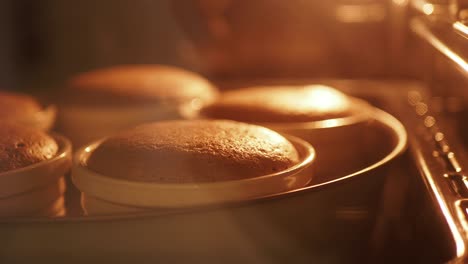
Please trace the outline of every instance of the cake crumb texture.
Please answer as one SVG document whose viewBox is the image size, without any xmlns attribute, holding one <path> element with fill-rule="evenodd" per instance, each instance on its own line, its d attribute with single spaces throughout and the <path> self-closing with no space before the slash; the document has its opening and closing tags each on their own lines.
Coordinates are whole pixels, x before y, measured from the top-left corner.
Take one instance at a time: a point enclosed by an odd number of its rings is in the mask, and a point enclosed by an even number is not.
<svg viewBox="0 0 468 264">
<path fill-rule="evenodd" d="M 303 122 L 316 121 L 349 116 L 357 110 L 352 101 L 347 95 L 331 87 L 320 85 L 308 85 L 306 86 L 260 86 L 246 88 L 224 92 L 215 102 L 203 108 L 201 112 L 203 116 L 216 119 L 227 119 L 245 122 L 258 123 L 293 122 Z"/>
<path fill-rule="evenodd" d="M 27 127 L 4 123 L 0 123 L 0 172 L 4 172 L 24 167 L 53 158 L 58 153 L 58 146 L 54 139 L 42 131 Z"/>
<path fill-rule="evenodd" d="M 170 121 L 145 124 L 111 137 L 102 142 L 91 154 L 87 162 L 88 167 L 92 170 L 106 176 L 134 181 L 160 182 L 166 183 L 211 182 L 251 178 L 282 171 L 298 163 L 299 155 L 294 146 L 283 136 L 267 128 L 233 121 L 213 120 L 201 120 L 199 121 Z"/>
</svg>

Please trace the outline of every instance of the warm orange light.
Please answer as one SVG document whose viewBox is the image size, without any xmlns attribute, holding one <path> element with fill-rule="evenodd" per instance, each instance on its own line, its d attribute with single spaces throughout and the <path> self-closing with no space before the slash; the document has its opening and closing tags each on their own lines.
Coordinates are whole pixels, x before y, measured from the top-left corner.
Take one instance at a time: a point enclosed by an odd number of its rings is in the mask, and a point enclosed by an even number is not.
<svg viewBox="0 0 468 264">
<path fill-rule="evenodd" d="M 279 144 L 284 144 L 285 140 L 285 138 L 281 135 L 275 132 L 268 129 L 264 129 L 263 131 L 262 129 L 263 134 L 262 136 L 269 139 L 267 140 L 274 144 L 276 144 L 281 145 Z M 272 150 L 274 151 L 281 151 L 280 147 L 275 149 Z"/>
<path fill-rule="evenodd" d="M 417 105 L 416 103 L 415 109 L 417 114 L 421 116 L 425 115 L 428 111 L 428 107 L 427 104 L 423 103 L 418 103 Z"/>
<path fill-rule="evenodd" d="M 393 3 L 400 6 L 403 6 L 407 5 L 409 1 L 407 0 L 393 0 Z"/>
<path fill-rule="evenodd" d="M 333 115 L 346 112 L 350 107 L 350 102 L 348 97 L 339 91 L 329 87 L 321 85 L 309 85 L 302 88 L 286 87 L 273 90 L 269 94 L 261 91 L 256 95 L 262 100 L 262 104 L 268 109 L 282 109 L 293 115 L 314 113 L 318 116 Z M 259 103 L 259 101 L 254 101 L 255 103 Z"/>
<path fill-rule="evenodd" d="M 309 86 L 304 89 L 304 96 L 302 100 L 296 102 L 296 104 L 300 105 L 302 109 L 313 109 L 317 111 L 323 112 L 327 112 L 331 110 L 340 109 L 346 107 L 348 102 L 347 98 L 337 91 L 324 86 L 312 85 L 314 86 Z"/>
<path fill-rule="evenodd" d="M 424 125 L 428 128 L 430 128 L 434 126 L 436 122 L 435 118 L 432 116 L 427 116 L 424 120 Z"/>
<path fill-rule="evenodd" d="M 440 188 L 436 182 L 434 181 L 434 177 L 430 176 L 425 178 L 428 185 L 432 190 L 435 196 L 435 199 L 445 218 L 455 241 L 456 251 L 457 256 L 460 257 L 465 254 L 466 248 L 463 238 L 457 226 L 451 213 L 449 206 L 452 207 L 453 205 L 448 205 L 446 201 L 441 193 Z M 422 158 L 421 150 L 417 150 L 416 154 L 422 170 L 425 175 L 431 175 L 429 168 L 424 158 Z M 462 214 L 461 210 L 458 210 L 459 216 L 459 219 L 465 219 L 465 216 L 459 214 Z M 454 205 L 458 206 L 459 206 L 459 202 Z"/>
<path fill-rule="evenodd" d="M 335 11 L 335 15 L 337 20 L 345 23 L 358 23 L 374 21 L 372 22 L 384 20 L 386 12 L 383 5 L 375 4 L 360 5 L 356 4 L 350 4 L 348 5 L 339 5 Z"/>
<path fill-rule="evenodd" d="M 468 26 L 463 23 L 458 21 L 453 24 L 453 28 L 457 31 L 456 32 L 463 36 L 468 38 Z"/>
<path fill-rule="evenodd" d="M 356 102 L 343 93 L 333 88 L 322 85 L 286 86 L 258 86 L 225 92 L 215 103 L 202 110 L 203 115 L 213 118 L 232 119 L 240 121 L 258 123 L 281 123 L 322 121 L 328 119 L 341 118 L 351 116 L 354 110 Z"/>
<path fill-rule="evenodd" d="M 422 11 L 427 15 L 431 15 L 434 11 L 434 5 L 429 3 L 425 3 L 422 7 Z"/>
<path fill-rule="evenodd" d="M 429 42 L 431 45 L 461 68 L 464 72 L 468 72 L 468 61 L 467 61 L 454 51 L 432 33 L 430 29 L 429 30 L 425 24 L 418 20 L 413 20 L 411 23 L 411 27 L 415 33 L 419 35 Z M 457 27 L 453 26 L 457 29 Z"/>
</svg>

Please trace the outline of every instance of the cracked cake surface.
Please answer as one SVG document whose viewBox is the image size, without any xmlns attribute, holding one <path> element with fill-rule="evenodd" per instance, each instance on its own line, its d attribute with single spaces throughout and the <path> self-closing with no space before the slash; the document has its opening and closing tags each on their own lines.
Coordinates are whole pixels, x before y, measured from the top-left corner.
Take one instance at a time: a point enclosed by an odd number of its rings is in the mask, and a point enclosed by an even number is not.
<svg viewBox="0 0 468 264">
<path fill-rule="evenodd" d="M 24 167 L 53 158 L 58 153 L 58 146 L 55 140 L 50 136 L 44 132 L 36 129 L 10 124 L 1 124 L 0 135 L 0 172 L 4 172 Z"/>
</svg>

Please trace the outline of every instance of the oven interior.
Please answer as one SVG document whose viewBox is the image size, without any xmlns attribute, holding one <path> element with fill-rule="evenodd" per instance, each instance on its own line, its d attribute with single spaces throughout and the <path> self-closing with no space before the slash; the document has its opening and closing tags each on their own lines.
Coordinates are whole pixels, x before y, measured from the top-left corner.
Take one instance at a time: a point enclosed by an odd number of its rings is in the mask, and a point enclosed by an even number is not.
<svg viewBox="0 0 468 264">
<path fill-rule="evenodd" d="M 208 208 L 160 216 L 131 216 L 115 219 L 111 217 L 94 219 L 82 216 L 76 189 L 69 183 L 67 204 L 68 216 L 61 219 L 5 221 L 1 223 L 0 260 L 7 262 L 32 260 L 80 262 L 98 258 L 108 261 L 145 261 L 149 259 L 178 262 L 185 261 L 208 261 L 281 263 L 287 261 L 329 263 L 440 263 L 444 262 L 463 263 L 467 258 L 468 179 L 465 175 L 468 153 L 468 92 L 464 90 L 468 81 L 468 27 L 465 23 L 468 5 L 465 1 L 392 0 L 282 1 L 257 0 L 252 2 L 212 1 L 163 1 L 159 3 L 118 1 L 114 4 L 104 1 L 95 4 L 91 1 L 67 2 L 49 0 L 42 3 L 27 1 L 22 4 L 6 1 L 3 10 L 14 10 L 9 16 L 14 23 L 6 26 L 5 57 L 4 83 L 13 89 L 20 87 L 47 100 L 71 74 L 88 69 L 123 63 L 164 63 L 186 67 L 205 74 L 222 89 L 234 89 L 250 84 L 284 84 L 320 83 L 330 85 L 369 102 L 393 115 L 403 123 L 408 133 L 408 150 L 384 171 L 387 176 L 371 182 L 374 200 L 362 202 L 369 207 L 346 203 L 348 197 L 369 182 L 356 182 L 351 189 L 340 185 L 330 192 L 318 191 L 308 198 L 293 194 L 286 200 L 275 199 L 221 208 Z M 307 211 L 299 213 L 294 205 L 288 210 L 275 210 L 278 203 L 302 204 Z M 330 199 L 328 204 L 308 204 L 309 199 Z M 176 246 L 184 248 L 185 255 L 173 251 Z M 175 239 L 182 233 L 188 237 L 183 240 Z"/>
</svg>

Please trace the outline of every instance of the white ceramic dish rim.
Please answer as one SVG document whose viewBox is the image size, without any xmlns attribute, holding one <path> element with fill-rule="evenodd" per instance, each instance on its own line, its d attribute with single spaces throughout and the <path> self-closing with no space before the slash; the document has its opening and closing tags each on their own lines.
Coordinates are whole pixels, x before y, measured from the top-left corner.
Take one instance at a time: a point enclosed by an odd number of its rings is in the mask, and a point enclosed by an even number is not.
<svg viewBox="0 0 468 264">
<path fill-rule="evenodd" d="M 74 154 L 72 173 L 72 179 L 76 186 L 87 194 L 89 190 L 81 185 L 79 180 L 76 175 L 85 175 L 90 179 L 96 180 L 103 184 L 107 184 L 111 186 L 118 186 L 124 189 L 137 189 L 143 192 L 153 192 L 159 190 L 172 190 L 177 191 L 196 190 L 200 190 L 204 189 L 209 190 L 217 190 L 224 189 L 245 184 L 250 184 L 271 179 L 274 177 L 285 177 L 294 175 L 304 169 L 312 163 L 315 158 L 315 151 L 311 145 L 304 140 L 291 136 L 285 136 L 297 147 L 301 148 L 302 158 L 299 163 L 285 170 L 278 172 L 253 178 L 218 182 L 202 183 L 180 183 L 182 184 L 166 183 L 138 182 L 119 179 L 114 179 L 100 174 L 90 170 L 86 167 L 86 160 L 95 148 L 99 145 L 100 141 L 94 143 L 86 147 L 80 149 Z M 90 195 L 97 195 L 91 192 Z M 105 199 L 105 197 L 101 197 L 101 199 Z"/>
<path fill-rule="evenodd" d="M 295 191 L 301 191 L 306 189 L 315 188 L 319 188 L 324 187 L 333 183 L 342 182 L 365 173 L 373 170 L 388 163 L 395 158 L 400 154 L 404 152 L 407 146 L 408 137 L 406 130 L 401 122 L 394 117 L 388 113 L 384 111 L 374 107 L 374 120 L 392 130 L 394 135 L 396 139 L 396 143 L 393 149 L 380 160 L 365 168 L 356 172 L 325 182 L 304 187 Z"/>
<path fill-rule="evenodd" d="M 376 163 L 357 172 L 329 181 L 319 184 L 309 185 L 305 187 L 281 193 L 261 197 L 247 201 L 250 202 L 262 201 L 266 199 L 277 199 L 307 192 L 312 192 L 322 190 L 323 188 L 332 187 L 336 184 L 342 184 L 351 179 L 357 177 L 388 163 L 399 155 L 403 153 L 407 145 L 407 134 L 405 128 L 396 118 L 382 110 L 375 108 L 375 120 L 381 123 L 386 127 L 391 129 L 396 139 L 393 149 L 384 157 Z M 89 216 L 49 218 L 45 217 L 27 218 L 6 218 L 0 219 L 0 223 L 16 223 L 20 224 L 27 223 L 39 223 L 46 224 L 58 222 L 58 223 L 73 222 L 88 222 L 103 221 L 107 222 L 122 221 L 152 217 L 163 217 L 168 214 L 181 214 L 189 212 L 195 212 L 201 210 L 210 210 L 210 208 L 218 208 L 218 206 L 211 205 L 206 207 L 198 207 L 177 209 L 168 213 L 161 214 L 157 212 L 150 211 L 146 211 L 139 213 L 134 213 L 114 215 Z"/>
</svg>

